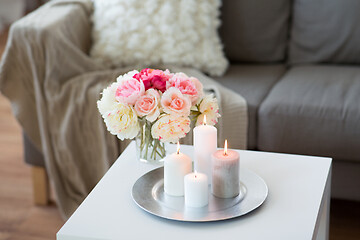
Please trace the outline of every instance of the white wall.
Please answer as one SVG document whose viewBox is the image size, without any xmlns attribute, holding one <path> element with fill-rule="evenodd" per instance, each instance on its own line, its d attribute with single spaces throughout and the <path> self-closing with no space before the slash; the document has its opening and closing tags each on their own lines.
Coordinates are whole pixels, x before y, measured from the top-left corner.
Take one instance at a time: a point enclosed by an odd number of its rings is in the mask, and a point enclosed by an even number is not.
<svg viewBox="0 0 360 240">
<path fill-rule="evenodd" d="M 10 24 L 23 16 L 25 12 L 26 3 L 25 0 L 0 0 L 0 32 L 2 31 L 4 27 Z"/>
</svg>

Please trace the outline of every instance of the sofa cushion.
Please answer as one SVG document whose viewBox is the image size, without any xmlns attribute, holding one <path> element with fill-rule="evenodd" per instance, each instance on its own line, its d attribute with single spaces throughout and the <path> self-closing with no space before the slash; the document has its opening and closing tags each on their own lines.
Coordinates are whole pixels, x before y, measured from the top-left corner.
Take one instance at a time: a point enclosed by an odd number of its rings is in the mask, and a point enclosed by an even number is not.
<svg viewBox="0 0 360 240">
<path fill-rule="evenodd" d="M 360 85 L 360 67 L 325 66 L 301 66 L 292 68 L 273 88 L 261 106 L 259 112 L 259 125 L 258 146 L 260 150 L 326 156 L 344 160 L 360 160 Z"/>
<path fill-rule="evenodd" d="M 231 65 L 223 77 L 215 78 L 217 80 L 223 85 L 242 95 L 246 99 L 248 107 L 249 124 L 248 133 L 248 149 L 256 149 L 257 143 L 257 112 L 260 105 L 263 100 L 267 95 L 272 87 L 281 77 L 285 72 L 285 66 L 278 64 L 276 65 Z"/>
<path fill-rule="evenodd" d="M 262 0 L 253 1 L 245 0 L 223 0 L 223 5 L 221 9 L 221 14 L 222 24 L 220 28 L 220 33 L 225 49 L 225 53 L 230 60 L 234 62 L 238 61 L 249 62 L 272 62 L 285 60 L 285 50 L 287 46 L 288 27 L 290 12 L 290 1 L 286 0 L 272 0 L 274 1 Z"/>
<path fill-rule="evenodd" d="M 150 0 L 114 0 L 110 1 L 94 0 L 93 25 L 93 30 L 92 34 L 94 43 L 90 52 L 91 56 L 97 61 L 108 67 L 122 67 L 134 65 L 148 65 L 169 64 L 192 67 L 212 75 L 220 76 L 225 72 L 228 63 L 225 57 L 217 30 L 220 23 L 219 19 L 221 0 L 205 1 L 190 0 L 184 1 Z"/>
<path fill-rule="evenodd" d="M 295 0 L 292 25 L 289 57 L 290 63 L 313 63 L 317 62 L 340 63 L 360 63 L 360 0 L 326 0 Z"/>
</svg>

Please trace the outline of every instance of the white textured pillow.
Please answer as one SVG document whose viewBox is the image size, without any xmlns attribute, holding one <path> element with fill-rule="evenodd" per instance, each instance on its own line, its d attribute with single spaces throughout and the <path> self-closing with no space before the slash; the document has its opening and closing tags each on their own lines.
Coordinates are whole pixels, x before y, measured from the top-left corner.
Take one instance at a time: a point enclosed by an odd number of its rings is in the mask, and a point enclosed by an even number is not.
<svg viewBox="0 0 360 240">
<path fill-rule="evenodd" d="M 220 21 L 218 17 L 221 0 L 93 0 L 94 4 L 93 24 L 93 45 L 90 55 L 98 61 L 110 67 L 121 67 L 131 65 L 139 65 L 173 64 L 180 66 L 190 66 L 216 76 L 222 75 L 226 70 L 228 63 L 224 55 L 217 31 Z"/>
</svg>

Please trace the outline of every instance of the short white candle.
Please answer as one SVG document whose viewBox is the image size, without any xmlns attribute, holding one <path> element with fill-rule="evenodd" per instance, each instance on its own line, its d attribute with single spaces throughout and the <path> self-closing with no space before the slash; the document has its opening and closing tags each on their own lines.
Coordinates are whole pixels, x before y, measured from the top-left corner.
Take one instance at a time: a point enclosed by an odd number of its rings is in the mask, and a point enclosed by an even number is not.
<svg viewBox="0 0 360 240">
<path fill-rule="evenodd" d="M 217 130 L 214 126 L 206 125 L 206 116 L 204 116 L 204 123 L 201 125 L 195 127 L 193 131 L 194 155 L 194 169 L 199 172 L 206 174 L 208 178 L 208 184 L 211 184 L 212 171 L 212 167 L 211 156 L 217 149 Z"/>
<path fill-rule="evenodd" d="M 229 198 L 236 197 L 239 193 L 239 156 L 238 152 L 227 149 L 227 142 L 225 139 L 225 146 L 223 150 L 219 150 L 215 152 L 212 156 L 213 162 L 212 190 L 212 194 L 217 197 L 224 198 Z"/>
<path fill-rule="evenodd" d="M 173 196 L 184 196 L 184 176 L 192 171 L 192 161 L 190 157 L 180 152 L 180 147 L 178 142 L 177 152 L 167 156 L 164 161 L 164 190 L 166 194 Z"/>
<path fill-rule="evenodd" d="M 185 195 L 185 205 L 189 207 L 203 207 L 207 205 L 208 205 L 208 180 L 206 175 L 201 173 L 195 173 L 190 173 L 186 175 L 184 179 Z"/>
</svg>

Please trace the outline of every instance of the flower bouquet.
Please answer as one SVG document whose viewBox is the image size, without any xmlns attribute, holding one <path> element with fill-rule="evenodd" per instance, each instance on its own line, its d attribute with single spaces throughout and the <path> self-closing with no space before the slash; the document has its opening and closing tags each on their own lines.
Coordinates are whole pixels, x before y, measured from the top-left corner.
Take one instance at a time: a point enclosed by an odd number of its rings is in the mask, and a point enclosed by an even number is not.
<svg viewBox="0 0 360 240">
<path fill-rule="evenodd" d="M 146 68 L 140 71 L 134 70 L 118 77 L 116 81 L 103 90 L 101 99 L 97 103 L 98 108 L 103 118 L 109 132 L 122 140 L 136 138 L 138 153 L 138 158 L 145 161 L 154 162 L 164 158 L 166 154 L 164 143 L 168 142 L 175 143 L 181 138 L 185 137 L 190 130 L 190 125 L 193 121 L 196 125 L 203 124 L 204 115 L 209 125 L 214 125 L 220 116 L 217 101 L 211 94 L 205 95 L 203 91 L 203 86 L 197 78 L 189 77 L 185 74 L 181 72 L 177 73 L 170 73 L 169 70 L 162 71 L 162 70 Z"/>
</svg>

